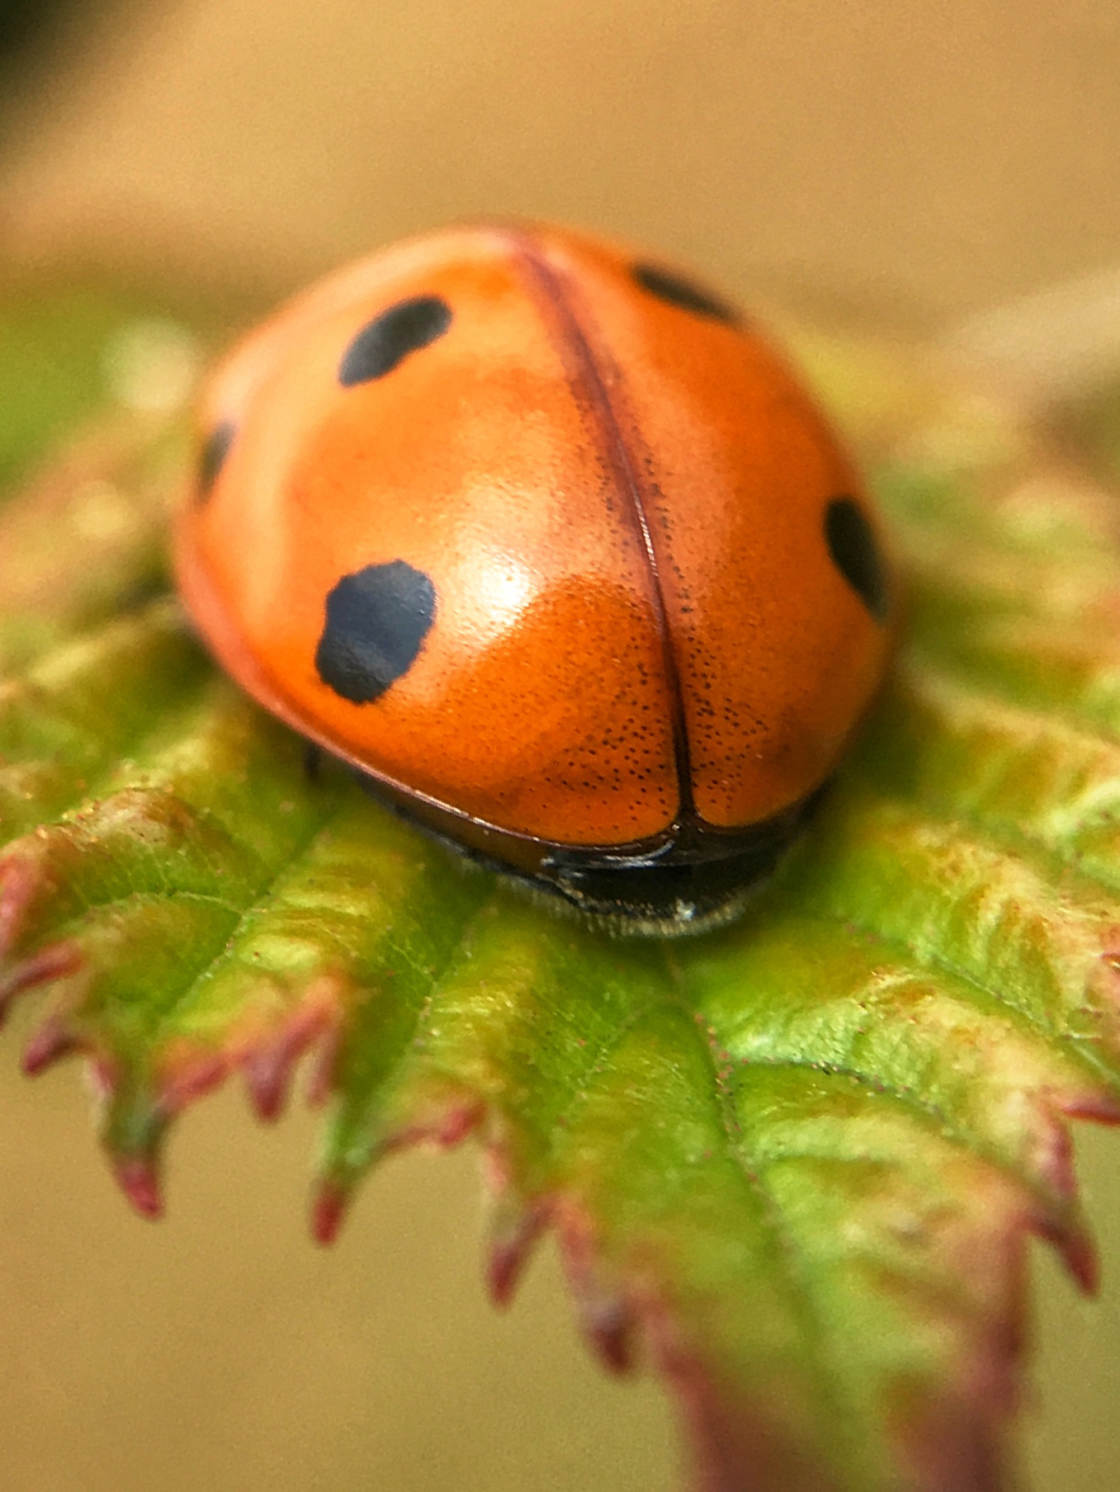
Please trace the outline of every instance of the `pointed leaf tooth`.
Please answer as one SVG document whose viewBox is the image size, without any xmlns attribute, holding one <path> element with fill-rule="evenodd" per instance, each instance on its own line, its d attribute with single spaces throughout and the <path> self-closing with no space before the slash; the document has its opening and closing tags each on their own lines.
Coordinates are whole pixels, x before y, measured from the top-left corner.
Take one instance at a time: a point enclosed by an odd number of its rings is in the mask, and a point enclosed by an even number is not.
<svg viewBox="0 0 1120 1492">
<path fill-rule="evenodd" d="M 544 1198 L 529 1202 L 517 1196 L 508 1183 L 504 1183 L 501 1190 L 492 1196 L 486 1228 L 486 1279 L 489 1294 L 496 1306 L 505 1307 L 510 1304 L 537 1243 L 550 1222 L 550 1209 Z"/>
<path fill-rule="evenodd" d="M 458 1145 L 475 1129 L 484 1113 L 480 1104 L 457 1093 L 422 1094 L 415 1107 L 404 1113 L 390 1106 L 376 1116 L 335 1111 L 328 1130 L 320 1176 L 312 1200 L 312 1233 L 319 1241 L 330 1242 L 334 1238 L 352 1198 L 369 1170 L 391 1153 L 427 1144 L 443 1149 Z"/>
<path fill-rule="evenodd" d="M 171 1115 L 162 1107 L 156 1085 L 148 1073 L 131 1065 L 117 1054 L 103 1060 L 102 1066 L 108 1085 L 101 1117 L 101 1140 L 116 1179 L 130 1202 L 142 1215 L 154 1218 L 162 1215 L 161 1161 L 163 1145 Z"/>
<path fill-rule="evenodd" d="M 612 1372 L 620 1375 L 630 1372 L 634 1366 L 633 1340 L 635 1325 L 632 1313 L 621 1295 L 617 1293 L 600 1292 L 574 1279 L 570 1284 L 576 1301 L 577 1321 L 583 1335 L 602 1364 Z"/>
<path fill-rule="evenodd" d="M 55 1013 L 41 1023 L 26 1043 L 21 1062 L 23 1072 L 28 1076 L 37 1076 L 57 1061 L 80 1050 L 83 1044 L 80 1035 L 69 1025 L 70 1015 L 68 1011 Z"/>
<path fill-rule="evenodd" d="M 1100 1259 L 1096 1241 L 1086 1221 L 1082 1218 L 1076 1224 L 1056 1222 L 1053 1218 L 1043 1213 L 1034 1213 L 1030 1219 L 1030 1225 L 1038 1237 L 1054 1246 L 1068 1274 L 1086 1296 L 1096 1296 L 1100 1283 Z"/>
<path fill-rule="evenodd" d="M 430 1137 L 440 1148 L 452 1148 L 463 1142 L 479 1124 L 484 1112 L 484 1106 L 476 1101 L 467 1101 L 451 1108 L 429 1130 Z"/>
<path fill-rule="evenodd" d="M 338 1028 L 347 981 L 336 975 L 324 975 L 313 981 L 307 991 L 291 1000 L 291 1011 L 270 1031 L 247 1040 L 237 1060 L 244 1074 L 251 1102 L 259 1118 L 271 1122 L 279 1117 L 286 1103 L 295 1066 L 304 1052 Z"/>
<path fill-rule="evenodd" d="M 582 1333 L 601 1362 L 613 1373 L 624 1374 L 633 1368 L 637 1324 L 633 1307 L 620 1284 L 609 1276 L 587 1221 L 569 1204 L 560 1216 L 558 1224 L 562 1258 L 568 1283 L 575 1301 L 577 1321 Z"/>
<path fill-rule="evenodd" d="M 351 1192 L 350 1187 L 339 1180 L 327 1177 L 320 1180 L 313 1191 L 310 1225 L 313 1238 L 319 1245 L 328 1246 L 336 1240 L 349 1207 Z"/>
<path fill-rule="evenodd" d="M 224 1053 L 202 1050 L 189 1053 L 176 1053 L 172 1059 L 163 1061 L 157 1088 L 159 1110 L 169 1116 L 176 1115 L 189 1105 L 212 1091 L 224 1081 L 229 1069 L 229 1061 Z"/>
<path fill-rule="evenodd" d="M 581 1331 L 600 1361 L 613 1373 L 622 1374 L 630 1372 L 634 1366 L 633 1347 L 634 1321 L 631 1313 L 621 1295 L 600 1295 L 583 1291 L 573 1285 L 576 1294 L 577 1316 Z"/>
<path fill-rule="evenodd" d="M 1060 1108 L 1049 1096 L 1040 1096 L 1037 1105 L 1047 1119 L 1033 1159 L 1038 1172 L 1048 1184 L 1059 1205 L 1048 1207 L 1040 1203 L 1031 1210 L 1030 1224 L 1038 1235 L 1053 1245 L 1073 1280 L 1088 1295 L 1096 1294 L 1099 1282 L 1099 1260 L 1096 1242 L 1084 1213 L 1077 1183 L 1071 1132 L 1063 1117 L 1068 1110 L 1064 1101 Z"/>
<path fill-rule="evenodd" d="M 14 998 L 30 989 L 79 972 L 85 963 L 84 953 L 76 942 L 64 941 L 50 944 L 16 963 L 5 972 L 0 973 L 0 1022 Z"/>
<path fill-rule="evenodd" d="M 426 1097 L 411 1115 L 402 1117 L 390 1108 L 362 1127 L 362 1138 L 353 1151 L 355 1158 L 363 1149 L 366 1157 L 361 1168 L 363 1172 L 390 1154 L 417 1147 L 428 1147 L 442 1150 L 457 1147 L 479 1126 L 486 1113 L 485 1106 L 477 1099 L 456 1094 L 438 1098 Z"/>
<path fill-rule="evenodd" d="M 144 1217 L 153 1220 L 159 1219 L 164 1214 L 164 1201 L 157 1163 L 154 1156 L 141 1154 L 114 1156 L 111 1161 L 113 1172 L 118 1184 L 135 1211 Z"/>
<path fill-rule="evenodd" d="M 250 1102 L 258 1118 L 264 1122 L 275 1123 L 281 1116 L 287 1103 L 294 1066 L 305 1043 L 296 1043 L 279 1036 L 248 1052 L 240 1061 Z"/>
<path fill-rule="evenodd" d="M 1104 1092 L 1089 1091 L 1060 1096 L 1054 1101 L 1062 1114 L 1069 1118 L 1085 1120 L 1111 1126 L 1120 1125 L 1120 1101 Z"/>
</svg>

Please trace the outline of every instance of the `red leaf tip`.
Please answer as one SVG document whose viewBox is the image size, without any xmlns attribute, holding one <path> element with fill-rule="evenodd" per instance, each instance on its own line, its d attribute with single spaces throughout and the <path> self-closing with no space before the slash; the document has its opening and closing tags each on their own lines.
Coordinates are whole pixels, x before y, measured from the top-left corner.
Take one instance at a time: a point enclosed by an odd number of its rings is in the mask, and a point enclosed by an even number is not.
<svg viewBox="0 0 1120 1492">
<path fill-rule="evenodd" d="M 338 999 L 334 982 L 326 984 L 326 993 L 311 1001 L 283 1025 L 270 1039 L 261 1041 L 247 1051 L 241 1060 L 250 1100 L 259 1118 L 264 1121 L 274 1121 L 280 1116 L 286 1103 L 296 1062 L 315 1040 L 337 1024 Z"/>
<path fill-rule="evenodd" d="M 616 1374 L 627 1371 L 632 1367 L 635 1329 L 635 1312 L 623 1292 L 601 1274 L 596 1263 L 594 1241 L 585 1219 L 568 1215 L 561 1232 L 562 1252 L 570 1287 L 576 1302 L 579 1324 L 589 1343 L 605 1366 Z"/>
<path fill-rule="evenodd" d="M 117 1157 L 113 1162 L 114 1174 L 127 1199 L 138 1213 L 147 1218 L 154 1219 L 162 1217 L 164 1204 L 156 1164 L 151 1157 L 140 1155 Z"/>
<path fill-rule="evenodd" d="M 504 1307 L 511 1302 L 533 1249 L 548 1221 L 548 1210 L 542 1205 L 515 1211 L 499 1204 L 491 1225 L 487 1256 L 486 1279 L 490 1296 L 495 1306 Z"/>
<path fill-rule="evenodd" d="M 16 996 L 33 987 L 77 971 L 82 966 L 83 957 L 79 948 L 73 943 L 60 942 L 43 948 L 29 957 L 18 962 L 0 976 L 0 1020 L 6 1012 L 7 1007 Z"/>
<path fill-rule="evenodd" d="M 326 1246 L 334 1242 L 337 1237 L 346 1213 L 349 1200 L 349 1191 L 340 1182 L 325 1179 L 318 1186 L 312 1202 L 311 1229 L 312 1235 L 317 1243 Z"/>
<path fill-rule="evenodd" d="M 1120 1103 L 1104 1092 L 1089 1091 L 1065 1096 L 1059 1105 L 1061 1113 L 1068 1118 L 1079 1119 L 1111 1126 L 1120 1125 Z"/>
<path fill-rule="evenodd" d="M 580 1302 L 579 1318 L 582 1329 L 600 1359 L 610 1371 L 621 1374 L 628 1371 L 633 1366 L 633 1320 L 630 1310 L 620 1296 L 591 1301 L 586 1299 Z"/>
<path fill-rule="evenodd" d="M 286 1104 L 296 1053 L 285 1046 L 275 1044 L 246 1058 L 243 1065 L 250 1102 L 258 1118 L 266 1122 L 274 1122 L 279 1118 Z"/>
<path fill-rule="evenodd" d="M 72 1053 L 82 1045 L 79 1039 L 67 1026 L 64 1015 L 57 1014 L 47 1018 L 31 1036 L 24 1049 L 21 1066 L 26 1076 L 36 1076 L 56 1061 Z"/>
<path fill-rule="evenodd" d="M 1086 1295 L 1093 1296 L 1098 1293 L 1100 1282 L 1100 1263 L 1098 1251 L 1094 1239 L 1085 1231 L 1078 1231 L 1071 1234 L 1060 1246 L 1061 1257 L 1073 1278 Z"/>
<path fill-rule="evenodd" d="M 1072 1222 L 1060 1222 L 1045 1214 L 1038 1214 L 1026 1220 L 1040 1238 L 1055 1247 L 1064 1265 L 1076 1283 L 1086 1295 L 1095 1295 L 1099 1287 L 1100 1265 L 1098 1250 L 1094 1238 L 1084 1223 L 1077 1219 Z"/>
</svg>

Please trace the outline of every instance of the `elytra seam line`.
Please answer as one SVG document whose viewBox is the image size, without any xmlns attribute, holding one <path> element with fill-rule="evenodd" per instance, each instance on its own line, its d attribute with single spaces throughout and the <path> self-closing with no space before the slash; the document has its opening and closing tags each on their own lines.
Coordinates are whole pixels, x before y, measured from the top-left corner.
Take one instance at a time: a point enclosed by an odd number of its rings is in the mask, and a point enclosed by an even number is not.
<svg viewBox="0 0 1120 1492">
<path fill-rule="evenodd" d="M 651 577 L 654 609 L 662 644 L 663 663 L 670 695 L 674 755 L 679 797 L 678 821 L 684 822 L 696 818 L 692 787 L 690 754 L 679 666 L 670 630 L 659 564 L 642 490 L 642 486 L 600 368 L 600 359 L 574 310 L 561 279 L 528 236 L 511 230 L 508 236 L 536 284 L 541 296 L 561 324 L 563 351 L 576 400 L 589 406 L 598 426 L 603 447 L 621 489 L 628 499 Z"/>
</svg>

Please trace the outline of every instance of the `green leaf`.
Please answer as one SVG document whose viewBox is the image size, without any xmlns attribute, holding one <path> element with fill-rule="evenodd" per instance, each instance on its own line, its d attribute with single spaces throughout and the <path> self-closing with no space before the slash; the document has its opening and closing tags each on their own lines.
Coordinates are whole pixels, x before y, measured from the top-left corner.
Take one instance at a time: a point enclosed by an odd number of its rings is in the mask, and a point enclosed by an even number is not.
<svg viewBox="0 0 1120 1492">
<path fill-rule="evenodd" d="M 639 1330 L 682 1399 L 706 1488 L 995 1488 L 1005 1468 L 1004 1432 L 1020 1373 L 1025 1247 L 1031 1233 L 1052 1239 L 1084 1286 L 1095 1280 L 1094 1250 L 1073 1182 L 1067 1117 L 1120 1121 L 1120 590 L 1112 496 L 1051 462 L 1007 409 L 943 385 L 914 362 L 865 342 L 805 338 L 801 350 L 868 455 L 906 580 L 907 616 L 891 684 L 813 826 L 736 927 L 691 941 L 619 940 L 557 914 L 434 846 L 370 802 L 340 770 L 308 779 L 300 744 L 214 674 L 164 587 L 164 527 L 181 471 L 177 431 L 140 418 L 50 458 L 0 512 L 0 1003 L 49 982 L 50 1005 L 24 1056 L 27 1071 L 81 1050 L 100 1080 L 102 1138 L 121 1183 L 142 1212 L 160 1211 L 160 1152 L 170 1122 L 188 1101 L 237 1070 L 261 1116 L 280 1113 L 297 1057 L 310 1050 L 311 1095 L 328 1107 L 312 1220 L 326 1240 L 370 1167 L 396 1146 L 480 1137 L 493 1197 L 489 1281 L 503 1301 L 542 1230 L 558 1231 L 585 1331 L 610 1365 L 626 1363 Z M 81 516 L 92 492 L 117 518 Z"/>
<path fill-rule="evenodd" d="M 128 406 L 140 380 L 148 382 L 138 401 L 143 408 L 158 407 L 169 378 L 181 384 L 197 354 L 197 339 L 150 298 L 115 287 L 86 284 L 47 286 L 19 281 L 7 285 L 0 279 L 0 377 L 4 398 L 4 418 L 0 425 L 0 492 L 12 490 L 15 480 L 59 442 L 72 443 L 76 428 L 114 404 Z"/>
</svg>

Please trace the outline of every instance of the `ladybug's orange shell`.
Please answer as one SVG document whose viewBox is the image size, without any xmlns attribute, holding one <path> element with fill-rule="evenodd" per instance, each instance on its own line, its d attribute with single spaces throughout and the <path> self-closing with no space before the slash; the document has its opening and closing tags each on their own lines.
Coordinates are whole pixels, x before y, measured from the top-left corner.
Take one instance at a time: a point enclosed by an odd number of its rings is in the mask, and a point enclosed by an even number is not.
<svg viewBox="0 0 1120 1492">
<path fill-rule="evenodd" d="M 825 780 L 884 672 L 889 632 L 829 547 L 825 513 L 839 498 L 867 514 L 857 474 L 785 366 L 751 328 L 661 294 L 636 274 L 634 254 L 556 229 L 485 226 L 452 229 L 400 245 L 341 272 L 292 303 L 232 353 L 204 395 L 202 427 L 233 432 L 212 489 L 184 510 L 177 539 L 180 586 L 204 634 L 229 671 L 264 703 L 303 732 L 397 791 L 498 831 L 568 846 L 614 847 L 664 834 L 684 818 L 717 831 L 739 830 L 790 810 Z M 316 665 L 328 598 L 346 575 L 397 561 L 431 582 L 435 610 L 414 662 L 372 702 L 354 702 L 327 684 Z M 437 298 L 450 311 L 447 329 L 380 376 L 344 386 L 339 366 L 361 328 L 413 297 Z"/>
</svg>

